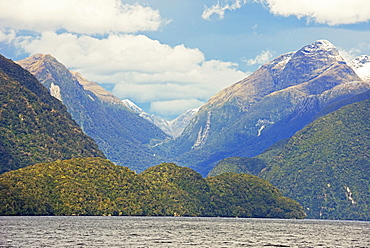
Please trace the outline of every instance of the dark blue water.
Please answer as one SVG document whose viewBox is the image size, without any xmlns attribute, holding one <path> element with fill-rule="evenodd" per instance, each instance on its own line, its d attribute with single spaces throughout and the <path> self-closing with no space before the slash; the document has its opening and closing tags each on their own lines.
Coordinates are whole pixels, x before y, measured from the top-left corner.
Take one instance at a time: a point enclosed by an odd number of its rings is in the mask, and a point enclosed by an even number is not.
<svg viewBox="0 0 370 248">
<path fill-rule="evenodd" d="M 130 247 L 370 247 L 370 222 L 342 221 L 254 219 L 216 218 L 153 217 L 77 217 L 0 217 L 0 247 Z"/>
</svg>

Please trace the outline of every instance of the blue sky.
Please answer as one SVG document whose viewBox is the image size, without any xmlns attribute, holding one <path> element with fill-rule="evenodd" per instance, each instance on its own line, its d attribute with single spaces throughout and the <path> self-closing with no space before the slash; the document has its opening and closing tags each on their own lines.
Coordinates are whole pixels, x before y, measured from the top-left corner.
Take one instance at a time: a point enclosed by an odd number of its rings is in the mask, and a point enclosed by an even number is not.
<svg viewBox="0 0 370 248">
<path fill-rule="evenodd" d="M 260 66 L 281 54 L 296 50 L 319 39 L 328 39 L 338 48 L 345 59 L 350 60 L 356 56 L 370 53 L 370 0 L 231 0 L 227 1 L 201 0 L 76 0 L 12 0 L 10 5 L 8 0 L 0 0 L 0 53 L 14 60 L 22 59 L 34 53 L 50 53 L 69 68 L 80 72 L 87 79 L 98 83 L 122 99 L 129 98 L 149 113 L 153 113 L 167 119 L 173 118 L 190 108 L 200 106 L 222 89 L 244 78 Z"/>
</svg>

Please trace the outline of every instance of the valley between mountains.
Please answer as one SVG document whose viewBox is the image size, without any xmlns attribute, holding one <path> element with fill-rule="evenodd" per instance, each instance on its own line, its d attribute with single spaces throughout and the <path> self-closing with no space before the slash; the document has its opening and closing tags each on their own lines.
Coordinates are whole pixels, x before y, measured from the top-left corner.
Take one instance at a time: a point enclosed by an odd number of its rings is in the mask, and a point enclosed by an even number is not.
<svg viewBox="0 0 370 248">
<path fill-rule="evenodd" d="M 88 81 L 79 73 L 71 71 L 51 55 L 37 54 L 15 63 L 1 57 L 1 149 L 0 197 L 4 203 L 0 213 L 8 214 L 158 215 L 221 216 L 299 218 L 314 218 L 370 220 L 370 57 L 364 54 L 347 64 L 333 44 L 326 40 L 319 40 L 294 52 L 281 55 L 261 67 L 248 77 L 222 90 L 200 108 L 190 110 L 172 121 L 166 121 L 145 112 L 128 99 L 121 100 L 94 82 Z M 73 196 L 67 197 L 66 188 Z M 109 173 L 102 172 L 103 166 Z M 79 191 L 73 192 L 75 186 Z"/>
</svg>

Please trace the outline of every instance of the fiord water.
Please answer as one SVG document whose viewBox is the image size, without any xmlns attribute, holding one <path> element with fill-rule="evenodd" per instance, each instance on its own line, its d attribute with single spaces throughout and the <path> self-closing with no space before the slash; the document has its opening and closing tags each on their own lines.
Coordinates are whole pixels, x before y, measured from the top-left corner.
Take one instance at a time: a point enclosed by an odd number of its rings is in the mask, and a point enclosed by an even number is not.
<svg viewBox="0 0 370 248">
<path fill-rule="evenodd" d="M 370 222 L 319 220 L 292 220 L 270 219 L 217 218 L 179 217 L 83 217 L 79 216 L 69 217 L 32 217 L 2 216 L 0 220 L 0 247 L 107 247 L 111 248 L 118 247 L 370 247 Z"/>
</svg>

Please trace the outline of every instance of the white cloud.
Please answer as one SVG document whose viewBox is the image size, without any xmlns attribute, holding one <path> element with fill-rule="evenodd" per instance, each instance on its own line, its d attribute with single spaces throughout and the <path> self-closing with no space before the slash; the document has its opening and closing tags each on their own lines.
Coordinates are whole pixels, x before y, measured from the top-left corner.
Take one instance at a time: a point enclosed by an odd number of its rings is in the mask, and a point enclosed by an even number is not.
<svg viewBox="0 0 370 248">
<path fill-rule="evenodd" d="M 225 14 L 225 11 L 228 10 L 230 11 L 239 9 L 240 8 L 247 3 L 247 0 L 234 0 L 234 3 L 230 4 L 226 3 L 222 4 L 221 5 L 219 1 L 218 3 L 210 7 L 206 7 L 205 5 L 205 8 L 202 14 L 202 18 L 206 20 L 210 20 L 212 15 L 216 14 L 217 15 L 219 16 L 219 19 L 223 19 Z"/>
<path fill-rule="evenodd" d="M 338 48 L 338 50 L 340 54 L 347 63 L 351 62 L 353 59 L 359 55 L 360 55 L 361 50 L 357 48 L 346 49 L 342 48 Z"/>
<path fill-rule="evenodd" d="M 110 84 L 114 94 L 121 98 L 127 98 L 139 103 L 157 102 L 151 108 L 161 115 L 177 112 L 169 109 L 168 102 L 172 102 L 171 108 L 178 108 L 177 113 L 185 111 L 185 106 L 197 107 L 223 88 L 246 77 L 245 73 L 238 70 L 236 64 L 215 60 L 207 61 L 203 53 L 195 48 L 188 48 L 183 45 L 171 46 L 163 44 L 144 35 L 131 34 L 142 31 L 156 30 L 166 22 L 160 15 L 159 11 L 137 4 L 123 4 L 121 0 L 32 0 L 13 0 L 11 5 L 8 0 L 0 0 L 0 41 L 11 45 L 28 54 L 39 53 L 51 54 L 69 68 L 79 72 L 87 79 L 103 84 Z M 232 4 L 222 6 L 222 11 L 233 10 L 241 7 L 246 2 L 239 0 Z"/>
<path fill-rule="evenodd" d="M 57 34 L 53 32 L 44 32 L 40 37 L 32 39 L 24 39 L 24 41 L 18 41 L 27 53 L 49 53 L 56 57 L 71 68 L 78 69 L 98 75 L 113 75 L 120 72 L 137 72 L 156 73 L 170 71 L 182 72 L 191 70 L 196 65 L 204 60 L 204 54 L 197 49 L 191 49 L 187 48 L 183 45 L 172 47 L 151 39 L 143 35 L 133 35 L 129 34 L 119 35 L 110 34 L 107 38 L 99 39 L 85 35 L 81 36 L 69 33 Z"/>
<path fill-rule="evenodd" d="M 56 0 L 12 0 L 11 3 L 7 0 L 0 0 L 0 27 L 39 32 L 63 30 L 71 32 L 86 34 L 104 34 L 112 32 L 119 32 L 132 33 L 147 30 L 157 30 L 161 24 L 165 22 L 161 17 L 159 11 L 139 5 L 122 4 L 120 0 Z"/>
<path fill-rule="evenodd" d="M 273 52 L 269 51 L 263 51 L 253 59 L 245 60 L 245 61 L 249 66 L 258 64 L 258 65 L 267 63 L 268 62 L 273 58 Z"/>
<path fill-rule="evenodd" d="M 247 76 L 246 74 L 234 68 L 232 63 L 210 60 L 212 61 L 204 61 L 195 65 L 193 69 L 186 71 L 169 71 L 156 73 L 134 72 L 123 72 L 116 75 L 117 81 L 113 90 L 114 94 L 121 98 L 129 98 L 138 103 L 168 100 L 191 99 L 195 98 L 200 100 L 205 101 L 222 89 Z"/>
<path fill-rule="evenodd" d="M 267 6 L 273 14 L 284 16 L 296 16 L 299 18 L 305 17 L 310 21 L 314 21 L 318 23 L 322 23 L 330 25 L 351 24 L 362 22 L 370 21 L 369 0 L 309 0 L 311 1 L 303 0 L 257 0 L 259 1 L 267 5 Z"/>
<path fill-rule="evenodd" d="M 52 32 L 45 32 L 39 37 L 17 37 L 16 45 L 23 48 L 27 53 L 48 53 L 54 56 L 69 68 L 78 71 L 89 80 L 101 83 L 113 84 L 113 93 L 121 99 L 128 98 L 137 103 L 158 102 L 178 100 L 187 101 L 192 98 L 204 102 L 219 91 L 233 83 L 244 78 L 246 74 L 237 69 L 237 64 L 215 60 L 205 60 L 204 54 L 197 49 L 188 48 L 183 45 L 172 47 L 143 35 L 121 34 L 112 34 L 105 38 L 99 39 L 86 35 L 79 35 L 67 33 L 59 34 Z M 156 112 L 160 114 L 160 107 L 164 107 L 162 115 L 169 112 L 168 105 L 157 103 L 154 108 Z M 179 112 L 184 111 L 181 107 Z"/>
<path fill-rule="evenodd" d="M 162 101 L 154 102 L 152 102 L 151 105 L 150 111 L 161 115 L 171 116 L 175 115 L 179 115 L 190 109 L 197 108 L 206 103 L 197 99 L 185 99 L 183 100 Z"/>
<path fill-rule="evenodd" d="M 7 44 L 11 43 L 16 37 L 16 32 L 13 30 L 0 29 L 0 42 L 3 42 Z"/>
</svg>

